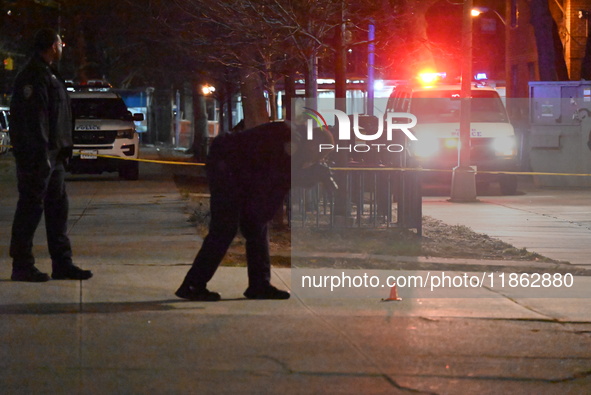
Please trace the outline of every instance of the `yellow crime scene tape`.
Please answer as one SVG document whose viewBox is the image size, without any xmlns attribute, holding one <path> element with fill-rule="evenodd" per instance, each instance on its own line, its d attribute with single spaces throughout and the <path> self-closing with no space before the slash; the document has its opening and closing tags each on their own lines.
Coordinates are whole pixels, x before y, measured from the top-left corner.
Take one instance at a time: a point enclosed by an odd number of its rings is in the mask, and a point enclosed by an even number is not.
<svg viewBox="0 0 591 395">
<path fill-rule="evenodd" d="M 418 168 L 384 167 L 366 167 L 362 168 L 354 167 L 331 167 L 331 170 L 338 171 L 398 171 L 431 172 L 443 172 L 448 173 L 454 171 L 451 169 L 440 169 Z M 516 171 L 481 171 L 477 170 L 476 174 L 502 174 L 525 175 L 552 176 L 566 176 L 587 177 L 591 177 L 591 174 L 577 173 L 534 172 Z M 199 166 L 205 166 L 206 163 L 198 162 L 175 161 L 132 158 L 97 154 L 93 156 L 99 157 L 123 160 L 150 163 L 176 165 Z M 12 146 L 0 145 L 0 148 L 12 148 Z M 73 152 L 79 154 L 78 150 Z"/>
<path fill-rule="evenodd" d="M 150 163 L 164 164 L 179 165 L 200 166 L 204 166 L 205 163 L 196 162 L 174 161 L 157 160 L 149 159 L 134 158 L 130 158 L 115 156 L 96 154 L 95 156 L 93 153 L 93 156 L 105 158 L 116 159 L 141 162 Z"/>
<path fill-rule="evenodd" d="M 366 168 L 333 167 L 331 167 L 331 170 L 340 171 L 399 171 L 432 172 L 453 172 L 453 169 L 440 169 L 418 168 L 396 168 L 388 167 Z M 538 175 L 561 176 L 574 176 L 591 177 L 591 174 L 571 173 L 536 172 L 508 171 L 483 171 L 477 170 L 475 174 L 502 174 L 525 175 Z"/>
</svg>

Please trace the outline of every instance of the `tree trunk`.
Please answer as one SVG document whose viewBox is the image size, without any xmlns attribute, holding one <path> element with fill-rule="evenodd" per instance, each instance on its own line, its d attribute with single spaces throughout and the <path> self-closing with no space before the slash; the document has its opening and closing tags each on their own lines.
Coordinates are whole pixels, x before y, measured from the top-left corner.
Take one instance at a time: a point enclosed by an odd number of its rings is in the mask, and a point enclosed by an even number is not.
<svg viewBox="0 0 591 395">
<path fill-rule="evenodd" d="M 591 40 L 589 36 L 587 38 L 584 57 L 582 61 L 581 74 L 581 79 L 586 80 L 591 80 Z"/>
<path fill-rule="evenodd" d="M 558 81 L 565 81 L 569 80 L 568 70 L 565 59 L 565 53 L 563 44 L 559 34 L 558 27 L 557 23 L 553 19 L 552 30 L 554 47 L 555 49 L 555 66 L 557 71 Z"/>
<path fill-rule="evenodd" d="M 241 90 L 244 113 L 244 125 L 246 129 L 254 127 L 261 124 L 269 122 L 269 115 L 267 111 L 266 102 L 264 95 L 263 81 L 258 73 L 252 70 L 243 69 L 241 72 Z"/>
<path fill-rule="evenodd" d="M 318 70 L 317 55 L 317 51 L 318 50 L 314 49 L 307 60 L 306 65 L 305 90 L 306 106 L 310 108 L 317 109 L 318 87 Z"/>
<path fill-rule="evenodd" d="M 193 92 L 193 104 L 194 126 L 194 136 L 192 148 L 193 150 L 193 156 L 198 160 L 203 162 L 206 158 L 208 150 L 208 133 L 207 126 L 208 128 L 205 97 L 204 97 L 197 84 L 193 84 L 194 87 Z"/>
<path fill-rule="evenodd" d="M 285 92 L 285 96 L 283 100 L 283 109 L 284 119 L 290 121 L 292 120 L 294 115 L 292 109 L 292 100 L 296 94 L 296 89 L 294 79 L 291 73 L 284 77 Z"/>
<path fill-rule="evenodd" d="M 269 118 L 274 121 L 278 120 L 277 98 L 277 94 L 274 85 L 270 85 L 268 89 L 269 113 L 270 111 Z"/>
<path fill-rule="evenodd" d="M 568 80 L 568 75 L 566 75 L 566 66 L 563 53 L 563 48 L 557 33 L 557 26 L 551 15 L 548 3 L 548 0 L 531 0 L 530 6 L 531 14 L 531 24 L 533 24 L 538 54 L 538 62 L 540 81 L 549 81 Z"/>
</svg>

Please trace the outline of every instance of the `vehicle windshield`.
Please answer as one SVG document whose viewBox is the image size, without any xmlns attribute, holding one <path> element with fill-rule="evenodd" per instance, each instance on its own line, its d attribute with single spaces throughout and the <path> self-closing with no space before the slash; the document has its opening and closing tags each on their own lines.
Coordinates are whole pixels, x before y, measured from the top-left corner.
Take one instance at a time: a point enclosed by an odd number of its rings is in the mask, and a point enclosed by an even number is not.
<svg viewBox="0 0 591 395">
<path fill-rule="evenodd" d="M 102 119 L 125 120 L 130 120 L 131 115 L 123 101 L 115 98 L 98 98 L 88 99 L 74 98 L 72 101 L 73 116 L 77 119 Z"/>
<path fill-rule="evenodd" d="M 418 123 L 455 123 L 460 122 L 460 109 L 461 105 L 460 92 L 456 90 L 443 90 L 441 91 L 424 91 L 414 92 L 411 104 L 410 112 L 417 117 Z M 477 91 L 473 90 L 471 104 L 471 122 L 497 122 L 505 123 L 509 121 L 503 104 L 497 93 L 493 91 Z"/>
</svg>

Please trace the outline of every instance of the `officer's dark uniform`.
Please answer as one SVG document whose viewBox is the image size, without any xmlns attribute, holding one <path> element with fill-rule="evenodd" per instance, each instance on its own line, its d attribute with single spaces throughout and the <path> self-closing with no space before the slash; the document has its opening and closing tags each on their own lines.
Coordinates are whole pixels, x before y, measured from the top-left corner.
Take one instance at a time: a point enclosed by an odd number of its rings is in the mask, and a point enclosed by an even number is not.
<svg viewBox="0 0 591 395">
<path fill-rule="evenodd" d="M 16 78 L 10 109 L 10 136 L 16 161 L 19 197 L 14 218 L 10 248 L 10 255 L 13 259 L 13 273 L 28 270 L 33 267 L 35 261 L 32 251 L 34 234 L 44 211 L 48 244 L 54 272 L 61 267 L 72 265 L 72 251 L 67 232 L 68 201 L 64 180 L 65 175 L 64 162 L 71 155 L 73 122 L 69 97 L 63 80 L 58 73 L 47 64 L 40 55 L 36 54 L 28 62 Z"/>
<path fill-rule="evenodd" d="M 243 295 L 252 299 L 289 299 L 289 294 L 270 285 L 271 270 L 268 237 L 268 224 L 281 206 L 293 182 L 302 186 L 311 186 L 318 182 L 334 183 L 329 169 L 317 163 L 322 158 L 315 143 L 306 143 L 301 134 L 291 130 L 289 125 L 282 122 L 274 122 L 261 125 L 244 131 L 219 136 L 212 143 L 206 166 L 211 196 L 210 202 L 211 218 L 209 231 L 200 250 L 176 295 L 185 299 L 205 301 L 219 300 L 220 294 L 206 290 L 206 285 L 213 276 L 239 228 L 246 241 L 246 249 L 249 286 Z M 333 141 L 328 131 L 321 130 L 318 135 L 323 142 Z M 291 157 L 292 137 L 297 138 L 298 151 Z"/>
<path fill-rule="evenodd" d="M 206 284 L 213 276 L 239 228 L 246 241 L 246 252 L 248 269 L 249 289 L 254 290 L 264 289 L 270 286 L 270 262 L 267 225 L 282 204 L 291 184 L 291 158 L 285 149 L 290 143 L 290 128 L 282 122 L 265 124 L 242 132 L 218 136 L 212 143 L 206 166 L 211 196 L 210 204 L 211 216 L 209 232 L 184 282 L 203 290 Z"/>
</svg>

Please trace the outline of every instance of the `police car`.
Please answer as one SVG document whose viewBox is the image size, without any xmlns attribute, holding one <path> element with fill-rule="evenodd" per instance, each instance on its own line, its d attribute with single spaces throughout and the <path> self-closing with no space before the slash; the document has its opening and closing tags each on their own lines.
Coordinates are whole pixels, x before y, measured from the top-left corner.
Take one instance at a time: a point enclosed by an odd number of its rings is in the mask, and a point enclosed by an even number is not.
<svg viewBox="0 0 591 395">
<path fill-rule="evenodd" d="M 135 180 L 139 179 L 139 167 L 137 161 L 124 159 L 137 159 L 139 154 L 139 138 L 134 121 L 142 121 L 144 118 L 142 113 L 131 114 L 121 97 L 111 89 L 108 83 L 91 81 L 85 85 L 81 86 L 68 85 L 68 89 L 72 104 L 73 116 L 75 120 L 75 126 L 73 131 L 74 153 L 69 165 L 69 172 L 74 173 L 84 173 L 119 172 L 119 176 L 124 179 Z"/>
<path fill-rule="evenodd" d="M 433 79 L 400 84 L 394 88 L 387 105 L 387 111 L 412 113 L 417 119 L 417 125 L 411 129 L 417 140 L 408 142 L 406 151 L 407 157 L 407 165 L 421 167 L 427 169 L 453 169 L 458 163 L 458 153 L 460 122 L 461 84 L 447 84 Z M 490 171 L 494 172 L 513 171 L 517 170 L 517 148 L 514 129 L 510 122 L 504 105 L 497 91 L 493 88 L 482 84 L 474 83 L 471 89 L 471 145 L 470 149 L 471 165 L 476 167 L 477 171 L 476 182 L 482 185 L 497 180 L 500 184 L 501 192 L 506 195 L 515 194 L 517 189 L 517 180 L 515 175 L 478 173 L 478 171 Z M 430 172 L 422 179 L 426 182 L 448 181 L 451 173 L 439 172 Z"/>
</svg>

